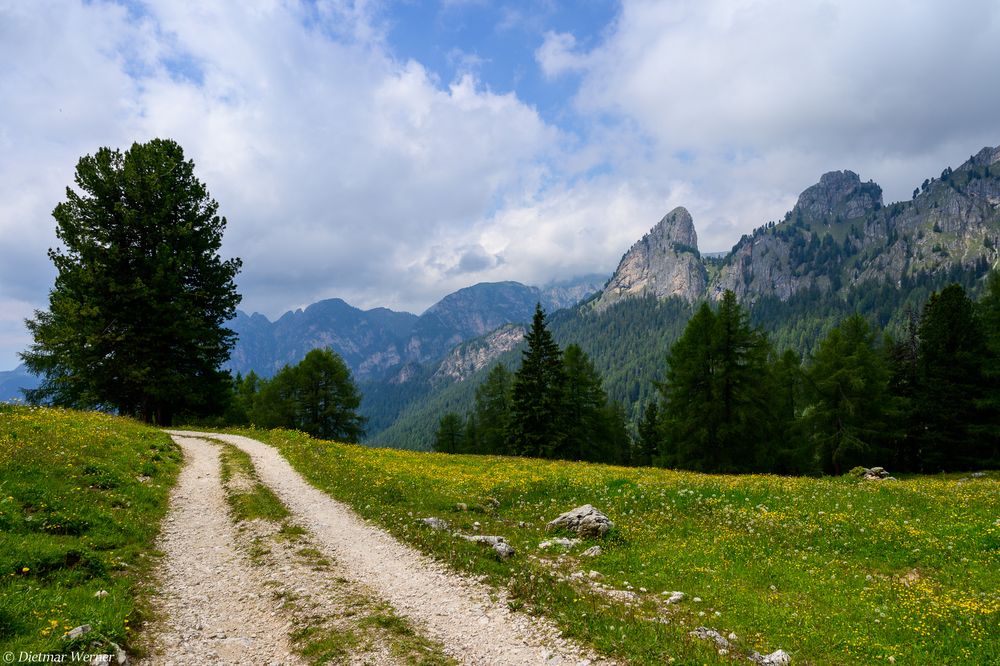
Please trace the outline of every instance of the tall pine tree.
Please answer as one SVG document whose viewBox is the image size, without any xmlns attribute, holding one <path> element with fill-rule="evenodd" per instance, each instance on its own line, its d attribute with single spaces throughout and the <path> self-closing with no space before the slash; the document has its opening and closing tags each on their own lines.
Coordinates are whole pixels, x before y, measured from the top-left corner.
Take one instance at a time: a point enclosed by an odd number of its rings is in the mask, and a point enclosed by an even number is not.
<svg viewBox="0 0 1000 666">
<path fill-rule="evenodd" d="M 661 429 L 658 402 L 654 400 L 648 404 L 643 412 L 637 428 L 638 442 L 636 449 L 634 462 L 638 465 L 651 466 L 661 464 Z"/>
<path fill-rule="evenodd" d="M 978 432 L 988 421 L 988 415 L 982 407 L 987 394 L 987 380 L 984 376 L 983 363 L 988 353 L 985 336 L 973 304 L 962 287 L 954 284 L 931 296 L 924 308 L 918 330 L 919 344 L 917 363 L 918 382 L 914 399 L 914 430 L 912 434 L 917 443 L 923 472 L 936 472 L 945 469 L 966 469 L 978 466 L 981 460 L 988 455 Z"/>
<path fill-rule="evenodd" d="M 144 144 L 134 143 L 125 153 L 105 147 L 79 160 L 75 175 L 76 190 L 67 187 L 66 200 L 55 207 L 56 233 L 63 247 L 48 252 L 57 272 L 47 311 L 39 311 L 26 323 L 35 341 L 22 357 L 29 370 L 44 377 L 40 388 L 28 393 L 28 400 L 81 408 L 106 408 L 168 426 L 176 413 L 221 413 L 232 380 L 218 368 L 228 359 L 236 335 L 225 327 L 240 300 L 233 281 L 241 266 L 240 259 L 222 260 L 219 255 L 226 219 L 218 216 L 218 205 L 194 174 L 194 163 L 185 159 L 181 146 L 170 140 L 154 139 Z"/>
<path fill-rule="evenodd" d="M 769 458 L 774 426 L 768 389 L 768 361 L 770 346 L 765 335 L 750 326 L 746 311 L 738 304 L 734 293 L 726 290 L 716 314 L 704 303 L 692 318 L 680 339 L 673 345 L 668 356 L 667 381 L 660 386 L 664 401 L 664 463 L 669 466 L 713 472 L 740 472 L 761 469 Z"/>
<path fill-rule="evenodd" d="M 512 452 L 517 455 L 540 457 L 552 457 L 555 453 L 563 450 L 565 434 L 565 423 L 563 418 L 566 377 L 560 350 L 546 326 L 546 318 L 541 306 L 537 303 L 531 327 L 525 337 L 528 346 L 522 353 L 522 363 L 514 377 L 512 392 L 509 438 Z"/>
<path fill-rule="evenodd" d="M 614 456 L 610 448 L 610 425 L 606 409 L 607 397 L 602 387 L 601 378 L 590 359 L 577 344 L 569 344 L 564 353 L 565 376 L 564 407 L 562 419 L 565 424 L 565 436 L 563 448 L 555 453 L 557 457 L 577 460 L 596 461 L 610 461 Z"/>
<path fill-rule="evenodd" d="M 477 452 L 488 454 L 509 455 L 513 453 L 508 438 L 508 434 L 511 410 L 511 389 L 513 381 L 511 372 L 501 364 L 497 364 L 490 371 L 484 382 L 476 389 L 475 402 L 475 412 Z"/>
<path fill-rule="evenodd" d="M 864 318 L 856 314 L 835 327 L 819 345 L 807 373 L 809 391 L 813 400 L 804 412 L 803 426 L 812 439 L 821 469 L 827 473 L 840 474 L 856 465 L 872 465 L 886 458 L 885 439 L 889 373 L 874 333 Z"/>
</svg>

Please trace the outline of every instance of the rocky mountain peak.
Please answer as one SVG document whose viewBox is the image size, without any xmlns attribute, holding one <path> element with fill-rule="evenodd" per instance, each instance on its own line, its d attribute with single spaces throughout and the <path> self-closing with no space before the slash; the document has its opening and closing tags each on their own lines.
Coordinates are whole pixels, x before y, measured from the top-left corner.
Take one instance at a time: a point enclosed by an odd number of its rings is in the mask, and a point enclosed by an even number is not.
<svg viewBox="0 0 1000 666">
<path fill-rule="evenodd" d="M 625 297 L 652 294 L 659 298 L 678 296 L 692 302 L 704 294 L 707 282 L 707 275 L 697 247 L 697 237 L 691 215 L 684 207 L 677 207 L 664 216 L 643 238 L 633 245 L 623 257 L 617 269 L 595 304 L 595 308 L 602 310 Z"/>
<path fill-rule="evenodd" d="M 667 213 L 650 231 L 646 237 L 659 237 L 669 241 L 697 249 L 697 237 L 693 222 L 692 216 L 686 208 L 680 206 Z M 645 236 L 639 243 L 646 241 Z"/>
<path fill-rule="evenodd" d="M 793 210 L 793 214 L 802 214 L 810 218 L 817 219 L 839 216 L 845 219 L 859 218 L 872 211 L 882 207 L 882 189 L 873 182 L 862 183 L 857 173 L 846 170 L 829 172 L 821 176 L 819 183 L 808 188 L 800 194 L 797 204 Z"/>
<path fill-rule="evenodd" d="M 969 159 L 972 166 L 989 166 L 1000 162 L 1000 146 L 996 147 L 985 147 L 978 153 Z"/>
</svg>

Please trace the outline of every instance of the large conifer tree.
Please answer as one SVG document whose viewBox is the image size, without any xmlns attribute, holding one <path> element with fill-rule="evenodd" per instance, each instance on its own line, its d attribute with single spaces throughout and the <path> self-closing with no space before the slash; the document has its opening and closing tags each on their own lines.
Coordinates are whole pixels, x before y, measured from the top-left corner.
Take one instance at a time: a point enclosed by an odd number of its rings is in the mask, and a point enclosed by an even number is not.
<svg viewBox="0 0 1000 666">
<path fill-rule="evenodd" d="M 476 389 L 475 404 L 475 422 L 478 447 L 477 452 L 481 453 L 507 455 L 512 453 L 508 440 L 508 429 L 510 418 L 512 377 L 510 371 L 500 363 L 492 368 L 484 382 Z"/>
<path fill-rule="evenodd" d="M 812 438 L 821 469 L 827 473 L 839 474 L 856 465 L 872 465 L 886 458 L 885 444 L 887 425 L 889 372 L 873 331 L 861 315 L 853 315 L 832 330 L 820 344 L 807 374 L 812 402 L 805 411 L 804 426 Z"/>
<path fill-rule="evenodd" d="M 557 456 L 577 460 L 616 462 L 616 452 L 612 450 L 610 424 L 607 409 L 607 396 L 602 386 L 601 378 L 587 354 L 576 344 L 570 344 L 566 349 L 563 358 L 566 378 L 563 415 L 566 426 L 564 446 L 561 451 L 556 452 Z"/>
<path fill-rule="evenodd" d="M 551 457 L 562 449 L 565 432 L 563 417 L 566 377 L 561 353 L 546 326 L 546 318 L 541 306 L 537 303 L 531 328 L 525 337 L 528 346 L 522 353 L 522 363 L 514 377 L 512 392 L 509 438 L 512 452 L 518 455 L 542 457 Z"/>
<path fill-rule="evenodd" d="M 664 465 L 714 472 L 752 471 L 761 468 L 767 458 L 774 427 L 768 390 L 768 367 L 769 344 L 765 335 L 750 326 L 746 312 L 737 302 L 734 292 L 725 291 L 717 313 L 704 303 L 692 318 L 680 339 L 673 345 L 668 356 L 667 381 L 660 387 L 663 395 Z"/>
<path fill-rule="evenodd" d="M 75 171 L 76 190 L 67 187 L 66 200 L 55 207 L 56 233 L 64 247 L 48 252 L 58 272 L 46 311 L 38 311 L 27 324 L 35 343 L 21 356 L 29 370 L 44 377 L 41 386 L 27 395 L 30 400 L 84 408 L 101 407 L 169 426 L 176 411 L 221 409 L 220 398 L 227 393 L 229 379 L 218 367 L 227 359 L 236 336 L 223 326 L 233 315 L 240 299 L 233 281 L 241 266 L 239 259 L 222 260 L 218 254 L 227 220 L 217 215 L 218 205 L 194 174 L 194 165 L 174 141 L 156 139 L 144 144 L 134 143 L 126 153 L 105 148 L 80 159 Z"/>
<path fill-rule="evenodd" d="M 977 466 L 988 454 L 978 431 L 989 421 L 982 402 L 987 395 L 983 364 L 988 354 L 985 336 L 973 304 L 962 287 L 954 284 L 931 296 L 924 308 L 918 329 L 919 343 L 917 365 L 918 380 L 914 400 L 913 436 L 916 440 L 923 471 L 934 472 L 944 469 L 965 469 Z"/>
</svg>

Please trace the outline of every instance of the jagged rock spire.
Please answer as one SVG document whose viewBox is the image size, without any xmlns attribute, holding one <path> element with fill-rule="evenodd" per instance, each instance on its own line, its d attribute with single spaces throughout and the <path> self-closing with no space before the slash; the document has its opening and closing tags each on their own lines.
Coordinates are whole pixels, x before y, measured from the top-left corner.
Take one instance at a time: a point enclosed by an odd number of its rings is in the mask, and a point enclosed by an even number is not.
<svg viewBox="0 0 1000 666">
<path fill-rule="evenodd" d="M 617 269 L 595 304 L 596 309 L 603 309 L 626 297 L 650 294 L 663 298 L 678 296 L 689 301 L 697 300 L 706 292 L 707 276 L 697 248 L 697 237 L 690 213 L 684 207 L 678 207 L 670 212 L 624 255 Z"/>
</svg>

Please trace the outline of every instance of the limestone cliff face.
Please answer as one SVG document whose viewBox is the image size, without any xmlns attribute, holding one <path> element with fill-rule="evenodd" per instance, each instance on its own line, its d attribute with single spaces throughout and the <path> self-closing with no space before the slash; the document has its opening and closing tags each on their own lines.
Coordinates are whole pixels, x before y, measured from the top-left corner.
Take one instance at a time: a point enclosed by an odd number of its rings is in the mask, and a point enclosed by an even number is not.
<svg viewBox="0 0 1000 666">
<path fill-rule="evenodd" d="M 749 236 L 744 236 L 727 258 L 710 284 L 709 297 L 718 300 L 726 290 L 731 290 L 742 300 L 752 301 L 761 296 L 772 295 L 785 300 L 798 291 L 815 287 L 826 290 L 836 281 L 826 268 L 806 266 L 806 254 L 801 253 L 797 239 L 806 231 L 827 234 L 845 224 L 860 220 L 882 208 L 882 189 L 872 182 L 862 183 L 858 175 L 850 170 L 825 173 L 818 183 L 804 190 L 783 223 L 774 227 L 762 227 Z"/>
<path fill-rule="evenodd" d="M 983 269 L 998 265 L 1000 244 L 1000 147 L 984 149 L 956 169 L 946 168 L 939 178 L 928 179 L 911 201 L 883 205 L 881 188 L 872 181 L 864 182 L 852 170 L 825 173 L 816 184 L 803 191 L 794 207 L 779 224 L 769 223 L 744 236 L 723 259 L 702 260 L 697 252 L 695 232 L 690 214 L 682 208 L 675 209 L 627 252 L 594 307 L 603 309 L 626 297 L 648 293 L 660 297 L 679 296 L 691 302 L 702 298 L 719 299 L 727 289 L 749 304 L 765 296 L 786 300 L 802 290 L 814 289 L 837 292 L 865 282 L 901 281 L 904 277 L 948 271 L 955 267 Z"/>
<path fill-rule="evenodd" d="M 456 347 L 444 358 L 431 378 L 431 383 L 435 385 L 464 380 L 479 370 L 493 363 L 498 357 L 514 348 L 523 341 L 527 330 L 522 324 L 507 324 L 481 337 L 462 344 Z"/>
<path fill-rule="evenodd" d="M 703 296 L 707 283 L 707 274 L 697 249 L 697 238 L 691 215 L 684 207 L 678 207 L 669 213 L 625 254 L 611 279 L 593 306 L 600 311 L 627 297 L 649 294 L 662 298 L 677 296 L 688 301 L 695 301 Z"/>
<path fill-rule="evenodd" d="M 815 220 L 839 216 L 845 219 L 856 219 L 882 207 L 882 189 L 874 183 L 862 183 L 858 175 L 851 171 L 834 171 L 822 175 L 819 182 L 802 192 L 793 211 Z"/>
</svg>

